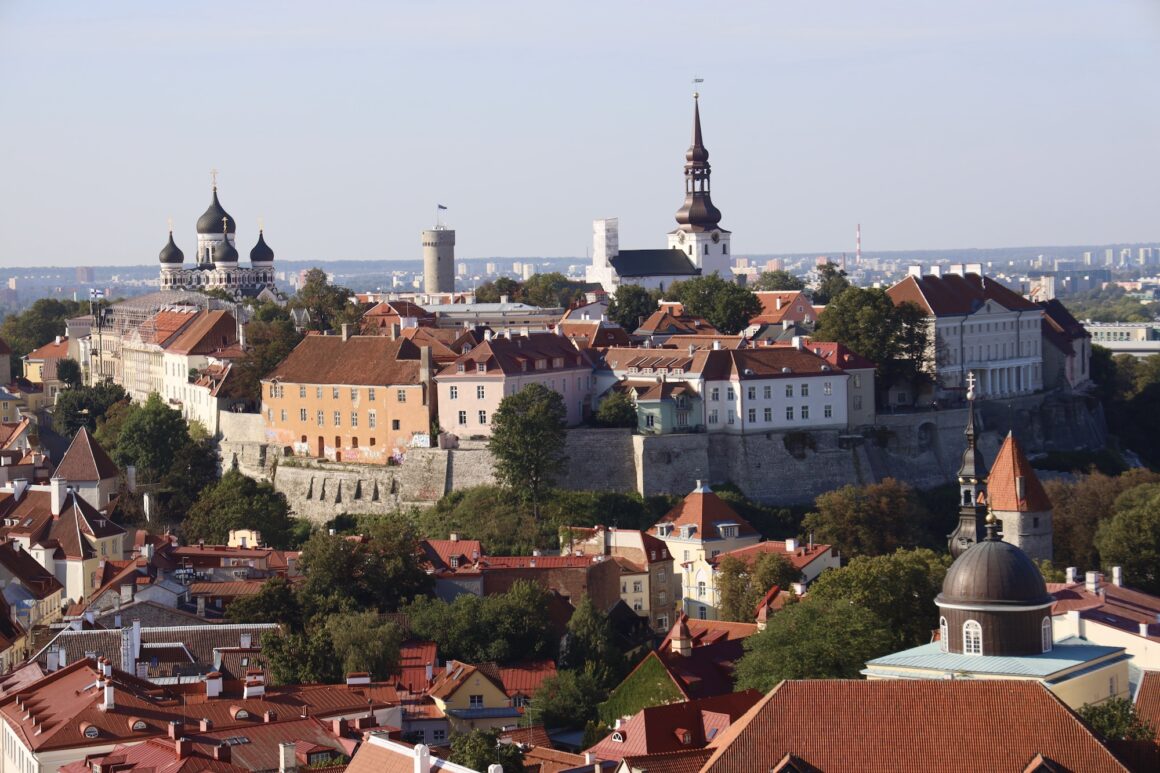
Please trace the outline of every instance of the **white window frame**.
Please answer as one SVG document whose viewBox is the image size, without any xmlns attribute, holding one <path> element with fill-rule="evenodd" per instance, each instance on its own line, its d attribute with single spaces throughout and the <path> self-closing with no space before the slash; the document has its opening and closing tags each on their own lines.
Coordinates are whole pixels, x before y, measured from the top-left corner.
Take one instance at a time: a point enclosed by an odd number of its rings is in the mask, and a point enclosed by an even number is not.
<svg viewBox="0 0 1160 773">
<path fill-rule="evenodd" d="M 963 653 L 967 655 L 984 655 L 982 632 L 982 625 L 977 621 L 972 619 L 966 621 L 963 625 L 962 636 L 963 634 Z"/>
</svg>

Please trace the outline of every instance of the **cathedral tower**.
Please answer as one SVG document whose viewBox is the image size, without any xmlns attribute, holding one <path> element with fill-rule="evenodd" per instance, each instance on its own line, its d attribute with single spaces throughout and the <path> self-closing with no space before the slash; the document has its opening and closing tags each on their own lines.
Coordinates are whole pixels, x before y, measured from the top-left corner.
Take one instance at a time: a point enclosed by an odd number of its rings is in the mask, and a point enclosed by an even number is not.
<svg viewBox="0 0 1160 773">
<path fill-rule="evenodd" d="M 721 213 L 712 203 L 711 194 L 709 154 L 703 143 L 699 107 L 699 94 L 694 92 L 694 120 L 692 144 L 686 154 L 686 163 L 684 169 L 685 199 L 675 218 L 679 226 L 668 235 L 668 247 L 682 250 L 704 275 L 716 273 L 726 280 L 732 280 L 730 246 L 730 232 L 720 227 Z"/>
<path fill-rule="evenodd" d="M 954 532 L 948 535 L 949 552 L 957 559 L 966 549 L 983 540 L 986 515 L 986 492 L 985 483 L 988 474 L 986 464 L 978 447 L 975 426 L 974 392 L 975 378 L 971 372 L 968 376 L 968 417 L 965 433 L 967 445 L 957 477 L 960 489 L 959 523 Z"/>
</svg>

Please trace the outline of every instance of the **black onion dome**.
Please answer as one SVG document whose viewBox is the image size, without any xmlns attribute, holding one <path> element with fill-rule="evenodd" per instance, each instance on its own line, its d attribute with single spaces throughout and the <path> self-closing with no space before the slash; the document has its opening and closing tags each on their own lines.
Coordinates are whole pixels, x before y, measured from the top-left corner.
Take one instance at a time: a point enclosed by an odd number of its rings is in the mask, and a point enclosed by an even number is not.
<svg viewBox="0 0 1160 773">
<path fill-rule="evenodd" d="M 1042 574 L 1027 554 L 1016 546 L 990 536 L 983 541 L 970 547 L 957 558 L 948 571 L 944 581 L 942 591 L 936 599 L 936 604 L 971 604 L 1009 606 L 1032 606 L 1050 604 L 1055 599 L 1048 593 Z"/>
<path fill-rule="evenodd" d="M 224 233 L 235 233 L 235 224 L 233 219 L 224 209 L 218 199 L 216 185 L 213 190 L 213 198 L 210 206 L 197 221 L 197 233 L 202 234 L 223 234 L 223 219 L 227 220 Z"/>
<path fill-rule="evenodd" d="M 215 264 L 236 264 L 239 259 L 239 254 L 227 235 L 220 244 L 214 249 L 213 258 Z"/>
<path fill-rule="evenodd" d="M 162 264 L 176 265 L 184 263 L 184 254 L 175 244 L 172 231 L 170 231 L 168 242 L 160 252 L 159 259 Z"/>
<path fill-rule="evenodd" d="M 250 259 L 252 263 L 273 262 L 274 258 L 274 253 L 264 240 L 264 233 L 260 229 L 258 241 L 254 248 L 250 251 Z"/>
</svg>

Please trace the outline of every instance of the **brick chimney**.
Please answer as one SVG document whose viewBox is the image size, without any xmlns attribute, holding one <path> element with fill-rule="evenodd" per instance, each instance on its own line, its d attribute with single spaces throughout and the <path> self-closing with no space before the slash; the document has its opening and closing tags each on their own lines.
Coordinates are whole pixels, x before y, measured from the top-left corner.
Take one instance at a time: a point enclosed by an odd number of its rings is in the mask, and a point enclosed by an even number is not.
<svg viewBox="0 0 1160 773">
<path fill-rule="evenodd" d="M 177 739 L 181 737 L 184 730 L 184 723 L 180 721 L 170 721 L 168 724 L 168 730 L 167 734 L 170 739 Z"/>
<path fill-rule="evenodd" d="M 208 718 L 202 717 L 199 722 L 199 728 L 200 732 L 205 733 L 210 732 L 213 727 L 212 721 Z"/>
<path fill-rule="evenodd" d="M 53 516 L 60 516 L 65 506 L 68 492 L 70 488 L 66 479 L 54 477 L 50 481 L 50 496 L 51 512 Z"/>
<path fill-rule="evenodd" d="M 298 769 L 298 764 L 295 752 L 295 745 L 292 741 L 279 744 L 279 773 L 297 773 Z"/>
<path fill-rule="evenodd" d="M 220 741 L 217 746 L 213 750 L 213 758 L 218 761 L 227 762 L 231 762 L 231 748 L 229 744 L 224 741 Z"/>
<path fill-rule="evenodd" d="M 220 696 L 223 688 L 223 676 L 218 670 L 207 674 L 205 678 L 206 693 L 206 697 L 212 699 Z"/>
<path fill-rule="evenodd" d="M 191 756 L 193 751 L 193 743 L 191 739 L 183 736 L 175 740 L 175 754 L 179 760 L 184 760 Z"/>
</svg>

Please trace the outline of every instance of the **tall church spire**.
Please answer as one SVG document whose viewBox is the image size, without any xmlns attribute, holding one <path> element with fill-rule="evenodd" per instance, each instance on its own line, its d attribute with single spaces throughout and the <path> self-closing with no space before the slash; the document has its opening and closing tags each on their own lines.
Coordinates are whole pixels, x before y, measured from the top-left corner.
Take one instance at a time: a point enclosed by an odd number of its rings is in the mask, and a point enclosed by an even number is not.
<svg viewBox="0 0 1160 773">
<path fill-rule="evenodd" d="M 694 91 L 694 122 L 692 143 L 686 154 L 686 163 L 684 168 L 685 186 L 685 202 L 676 214 L 676 220 L 679 226 L 678 230 L 688 232 L 704 232 L 718 229 L 722 214 L 713 204 L 710 195 L 710 182 L 711 168 L 708 160 L 709 154 L 703 143 L 699 107 L 699 94 Z"/>
<path fill-rule="evenodd" d="M 967 444 L 957 476 L 960 489 L 960 513 L 958 526 L 948 537 L 948 547 L 953 556 L 957 557 L 968 548 L 982 540 L 987 512 L 986 493 L 984 485 L 988 475 L 987 466 L 978 447 L 975 426 L 975 377 L 973 372 L 968 374 L 968 415 L 965 434 Z"/>
</svg>

